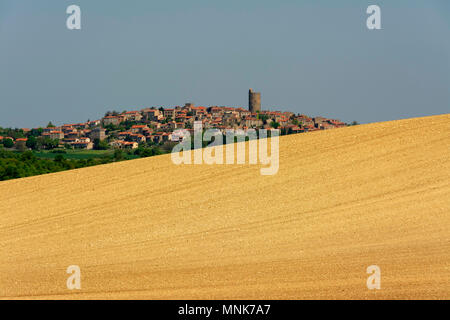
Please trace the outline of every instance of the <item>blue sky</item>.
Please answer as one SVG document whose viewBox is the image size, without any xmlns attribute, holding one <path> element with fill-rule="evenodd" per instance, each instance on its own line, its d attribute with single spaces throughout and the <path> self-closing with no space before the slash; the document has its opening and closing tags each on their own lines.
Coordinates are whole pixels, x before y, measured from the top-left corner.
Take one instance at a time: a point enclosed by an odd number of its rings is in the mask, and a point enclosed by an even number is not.
<svg viewBox="0 0 450 320">
<path fill-rule="evenodd" d="M 344 0 L 337 1 L 237 0 L 218 1 L 188 0 L 107 0 L 38 0 L 0 0 L 0 127 L 34 127 L 46 125 L 50 120 L 58 124 L 98 119 L 108 110 L 137 110 L 145 107 L 182 105 L 187 102 L 203 105 L 247 106 L 247 92 L 250 87 L 262 92 L 263 108 L 295 111 L 313 116 L 320 115 L 365 123 L 444 113 L 450 113 L 450 0 L 406 0 L 386 1 Z M 82 30 L 72 31 L 66 29 L 66 8 L 72 4 L 80 5 L 82 12 Z M 366 27 L 366 8 L 371 4 L 380 5 L 382 12 L 382 30 L 369 31 Z"/>
</svg>

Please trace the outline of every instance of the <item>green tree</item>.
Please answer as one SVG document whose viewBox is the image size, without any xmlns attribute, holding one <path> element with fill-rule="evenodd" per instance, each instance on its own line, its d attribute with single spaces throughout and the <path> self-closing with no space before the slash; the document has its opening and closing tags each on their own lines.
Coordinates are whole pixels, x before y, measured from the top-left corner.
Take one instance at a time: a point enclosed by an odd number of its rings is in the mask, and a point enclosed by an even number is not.
<svg viewBox="0 0 450 320">
<path fill-rule="evenodd" d="M 99 139 L 94 139 L 94 149 L 97 150 L 106 150 L 110 147 L 109 146 L 107 142 L 103 140 L 104 141 L 100 141 Z"/>
<path fill-rule="evenodd" d="M 175 142 L 168 141 L 166 142 L 162 145 L 163 152 L 168 153 L 173 152 L 171 151 L 175 148 L 174 147 L 179 143 Z M 216 139 L 215 137 L 214 139 Z"/>
<path fill-rule="evenodd" d="M 105 125 L 104 128 L 106 129 L 106 133 L 109 134 L 109 132 L 119 130 L 120 128 L 120 127 L 113 124 L 107 124 L 109 125 Z"/>
<path fill-rule="evenodd" d="M 52 149 L 58 147 L 59 143 L 59 141 L 57 140 L 53 140 L 47 137 L 39 137 L 37 140 L 38 146 L 41 146 L 46 149 Z"/>
<path fill-rule="evenodd" d="M 14 145 L 14 143 L 12 139 L 4 139 L 3 142 L 4 147 L 7 148 L 12 148 Z"/>
<path fill-rule="evenodd" d="M 28 161 L 35 160 L 36 158 L 33 153 L 34 152 L 29 151 L 25 151 L 27 152 L 22 153 L 20 157 L 21 160 L 24 161 Z"/>
<path fill-rule="evenodd" d="M 139 155 L 142 157 L 150 157 L 154 155 L 154 152 L 152 148 L 145 148 L 141 154 Z"/>
<path fill-rule="evenodd" d="M 30 133 L 31 136 L 38 137 L 42 135 L 43 131 L 43 129 L 41 128 L 37 128 L 39 129 L 32 129 Z"/>
<path fill-rule="evenodd" d="M 61 154 L 57 154 L 55 158 L 54 159 L 55 162 L 60 163 L 64 162 L 65 159 L 63 155 Z"/>
<path fill-rule="evenodd" d="M 278 122 L 272 121 L 270 124 L 272 128 L 277 129 L 280 125 Z"/>
<path fill-rule="evenodd" d="M 4 175 L 5 178 L 7 179 L 11 179 L 20 178 L 20 173 L 17 167 L 13 165 L 8 165 L 5 170 Z"/>
<path fill-rule="evenodd" d="M 124 152 L 120 149 L 116 149 L 114 153 L 114 160 L 116 161 L 120 161 L 124 159 Z"/>
<path fill-rule="evenodd" d="M 27 141 L 26 144 L 27 147 L 33 150 L 36 150 L 38 145 L 37 140 L 35 136 L 30 136 Z"/>
<path fill-rule="evenodd" d="M 156 147 L 153 147 L 153 154 L 155 155 L 159 155 L 163 154 L 163 153 L 159 147 L 158 146 L 154 146 Z"/>
<path fill-rule="evenodd" d="M 257 118 L 258 116 L 258 119 L 263 121 L 263 124 L 266 124 L 269 117 L 267 116 L 269 115 L 263 114 L 258 113 Z"/>
</svg>

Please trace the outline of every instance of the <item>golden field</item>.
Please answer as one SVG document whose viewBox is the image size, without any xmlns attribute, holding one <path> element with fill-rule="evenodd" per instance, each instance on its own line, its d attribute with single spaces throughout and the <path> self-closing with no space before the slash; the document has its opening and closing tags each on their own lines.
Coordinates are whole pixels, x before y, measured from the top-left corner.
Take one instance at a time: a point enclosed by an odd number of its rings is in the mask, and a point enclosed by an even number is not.
<svg viewBox="0 0 450 320">
<path fill-rule="evenodd" d="M 450 115 L 437 116 L 380 123 L 280 137 L 280 171 L 274 176 L 260 176 L 260 165 L 174 165 L 168 155 L 10 181 L 0 182 L 0 298 L 65 299 L 399 299 L 450 299 Z M 82 289 L 71 291 L 66 288 L 67 269 L 71 265 L 81 266 Z M 381 269 L 381 290 L 368 290 L 366 268 L 377 264 Z"/>
</svg>

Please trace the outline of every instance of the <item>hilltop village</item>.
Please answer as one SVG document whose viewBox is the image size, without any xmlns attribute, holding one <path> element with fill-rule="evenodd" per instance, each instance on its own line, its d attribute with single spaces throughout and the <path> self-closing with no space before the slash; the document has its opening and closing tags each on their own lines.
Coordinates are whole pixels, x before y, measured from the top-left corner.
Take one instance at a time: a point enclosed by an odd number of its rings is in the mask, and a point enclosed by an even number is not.
<svg viewBox="0 0 450 320">
<path fill-rule="evenodd" d="M 348 125 L 338 120 L 321 117 L 310 117 L 292 112 L 266 111 L 261 110 L 261 93 L 253 92 L 250 88 L 249 95 L 249 109 L 218 106 L 205 107 L 187 103 L 183 106 L 177 106 L 168 108 L 160 107 L 145 108 L 137 111 L 108 111 L 102 119 L 80 123 L 55 126 L 50 123 L 46 128 L 20 129 L 23 134 L 19 137 L 0 136 L 0 141 L 6 147 L 20 149 L 33 149 L 37 143 L 43 149 L 51 149 L 55 148 L 97 150 L 112 149 L 135 149 L 143 145 L 161 145 L 167 142 L 177 142 L 179 137 L 172 133 L 177 129 L 185 129 L 193 132 L 194 121 L 201 121 L 204 129 L 214 128 L 221 130 L 224 134 L 226 129 L 238 129 L 247 130 L 251 128 L 278 129 L 282 135 L 343 127 Z"/>
</svg>

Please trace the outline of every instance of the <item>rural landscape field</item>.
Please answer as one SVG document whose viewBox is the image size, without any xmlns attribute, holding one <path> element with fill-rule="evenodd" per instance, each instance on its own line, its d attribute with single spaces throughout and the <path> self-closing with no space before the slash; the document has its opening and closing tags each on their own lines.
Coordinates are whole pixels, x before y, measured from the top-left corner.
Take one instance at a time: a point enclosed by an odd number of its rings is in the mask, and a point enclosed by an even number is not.
<svg viewBox="0 0 450 320">
<path fill-rule="evenodd" d="M 243 165 L 173 165 L 170 154 L 9 181 L 0 182 L 0 299 L 331 299 L 450 299 L 450 114 L 429 117 L 370 124 L 281 137 L 279 173 L 273 176 L 260 176 L 259 166 Z M 68 290 L 66 268 L 71 265 L 81 266 L 82 290 Z M 366 267 L 377 264 L 381 270 L 381 290 L 368 290 Z"/>
</svg>

